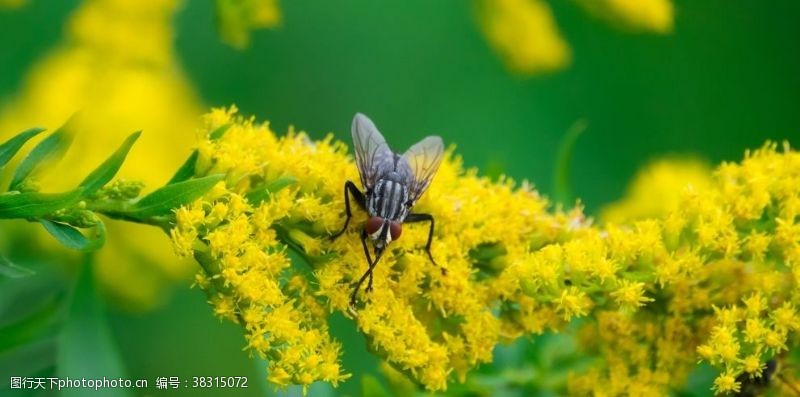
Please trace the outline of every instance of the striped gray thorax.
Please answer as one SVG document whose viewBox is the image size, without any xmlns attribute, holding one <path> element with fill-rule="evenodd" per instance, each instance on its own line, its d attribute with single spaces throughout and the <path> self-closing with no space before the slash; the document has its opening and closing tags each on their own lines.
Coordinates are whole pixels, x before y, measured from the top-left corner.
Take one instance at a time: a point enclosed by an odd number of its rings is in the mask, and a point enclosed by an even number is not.
<svg viewBox="0 0 800 397">
<path fill-rule="evenodd" d="M 383 219 L 382 225 L 374 232 L 370 233 L 370 237 L 375 241 L 376 247 L 381 249 L 391 242 L 393 238 L 390 231 L 393 224 L 401 224 L 406 218 L 413 203 L 410 199 L 410 184 L 414 181 L 411 169 L 406 159 L 399 155 L 390 151 L 379 158 L 375 158 L 375 183 L 366 191 L 366 209 L 371 218 L 375 217 Z"/>
<path fill-rule="evenodd" d="M 367 195 L 367 210 L 370 216 L 377 216 L 393 222 L 402 222 L 408 214 L 409 208 L 407 205 L 409 198 L 408 186 L 404 182 L 400 182 L 393 171 L 383 178 L 378 179 L 374 186 L 372 191 Z"/>
</svg>

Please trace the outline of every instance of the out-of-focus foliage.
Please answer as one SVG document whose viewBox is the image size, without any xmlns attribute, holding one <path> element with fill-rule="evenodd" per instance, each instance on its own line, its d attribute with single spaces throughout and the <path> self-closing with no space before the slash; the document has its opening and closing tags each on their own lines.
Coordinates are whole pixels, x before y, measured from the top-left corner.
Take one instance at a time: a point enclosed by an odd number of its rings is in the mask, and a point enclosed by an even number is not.
<svg viewBox="0 0 800 397">
<path fill-rule="evenodd" d="M 42 379 L 56 375 L 63 380 L 69 377 L 78 379 L 112 377 L 118 379 L 124 376 L 124 368 L 106 321 L 103 299 L 98 293 L 93 274 L 93 253 L 102 247 L 106 240 L 106 228 L 100 214 L 111 218 L 157 226 L 166 232 L 174 222 L 174 208 L 187 204 L 205 193 L 223 177 L 214 175 L 192 180 L 189 174 L 139 199 L 142 184 L 113 180 L 141 133 L 131 134 L 118 148 L 71 189 L 60 193 L 42 192 L 37 178 L 53 169 L 53 160 L 61 156 L 69 142 L 65 128 L 61 128 L 41 141 L 26 154 L 15 168 L 8 189 L 0 189 L 0 219 L 5 223 L 12 219 L 37 223 L 65 248 L 81 253 L 80 276 L 70 300 L 52 292 L 59 285 L 27 267 L 15 263 L 0 254 L 0 284 L 4 288 L 0 307 L 0 369 L 13 368 L 13 376 Z M 42 128 L 33 128 L 20 133 L 0 145 L 0 170 L 6 171 L 8 163 L 29 140 L 42 132 Z M 114 386 L 108 395 L 129 396 L 129 390 Z M 43 286 L 51 292 L 30 294 L 44 278 Z M 5 300 L 17 300 L 15 307 L 9 307 Z M 10 389 L 26 389 L 18 384 Z M 66 389 L 66 395 L 75 391 Z"/>
<path fill-rule="evenodd" d="M 542 0 L 476 0 L 474 4 L 479 27 L 490 44 L 503 59 L 510 70 L 521 74 L 530 75 L 562 69 L 570 63 L 572 56 L 570 47 L 560 32 L 548 1 Z M 634 32 L 668 33 L 672 30 L 674 14 L 671 0 L 575 0 L 588 12 L 610 23 Z M 275 27 L 280 22 L 281 14 L 277 0 L 216 0 L 217 25 L 221 39 L 226 43 L 238 49 L 244 49 L 249 45 L 251 30 Z"/>
<path fill-rule="evenodd" d="M 109 150 L 133 130 L 143 130 L 145 134 L 121 171 L 123 177 L 142 182 L 149 188 L 165 183 L 189 151 L 200 109 L 194 91 L 183 75 L 174 55 L 172 17 L 179 4 L 176 0 L 137 1 L 87 0 L 69 17 L 65 39 L 35 64 L 29 71 L 20 91 L 0 112 L 0 138 L 31 125 L 58 126 L 75 113 L 66 129 L 72 141 L 71 149 L 63 159 L 66 165 L 41 182 L 53 189 L 72 187 L 105 157 Z M 161 300 L 170 280 L 184 279 L 191 268 L 189 262 L 180 262 L 170 255 L 168 240 L 137 225 L 112 223 L 107 226 L 114 237 L 100 253 L 96 272 L 106 285 L 106 290 L 124 305 L 134 309 L 150 308 Z M 22 230 L 16 230 L 6 241 L 21 237 Z"/>
</svg>

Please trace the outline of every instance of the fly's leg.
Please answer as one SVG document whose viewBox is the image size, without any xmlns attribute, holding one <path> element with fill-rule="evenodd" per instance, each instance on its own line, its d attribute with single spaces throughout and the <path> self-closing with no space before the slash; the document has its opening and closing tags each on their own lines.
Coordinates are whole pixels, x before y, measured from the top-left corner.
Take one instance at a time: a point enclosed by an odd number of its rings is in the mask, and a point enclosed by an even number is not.
<svg viewBox="0 0 800 397">
<path fill-rule="evenodd" d="M 434 259 L 431 253 L 431 247 L 434 230 L 434 219 L 432 215 L 423 213 L 412 213 L 407 216 L 404 221 L 406 223 L 425 222 L 429 222 L 430 224 L 429 232 L 425 250 L 429 258 L 432 263 L 440 268 L 443 275 L 446 275 L 447 272 L 445 268 L 438 265 Z"/>
<path fill-rule="evenodd" d="M 369 266 L 367 271 L 362 276 L 357 283 L 351 295 L 350 300 L 350 306 L 355 309 L 356 300 L 356 296 L 358 291 L 363 283 L 368 276 L 370 280 L 366 289 L 365 292 L 371 292 L 372 288 L 372 276 L 373 270 L 375 266 L 380 258 L 382 252 L 376 252 L 376 256 L 373 263 L 368 247 L 366 240 L 367 240 L 367 234 L 365 230 L 362 230 L 361 236 L 360 236 L 362 244 Z"/>
<path fill-rule="evenodd" d="M 350 196 L 352 195 L 356 202 L 362 209 L 366 209 L 366 200 L 364 195 L 352 181 L 347 181 L 344 186 L 344 191 L 346 214 L 346 220 L 342 229 L 330 237 L 331 241 L 337 238 L 345 232 L 352 216 L 350 204 Z"/>
</svg>

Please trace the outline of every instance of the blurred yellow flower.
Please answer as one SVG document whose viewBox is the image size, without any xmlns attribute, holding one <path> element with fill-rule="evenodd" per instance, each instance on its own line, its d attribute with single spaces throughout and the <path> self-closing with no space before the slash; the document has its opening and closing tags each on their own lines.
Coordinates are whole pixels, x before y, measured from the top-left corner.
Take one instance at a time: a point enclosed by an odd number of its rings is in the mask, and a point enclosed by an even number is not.
<svg viewBox="0 0 800 397">
<path fill-rule="evenodd" d="M 119 174 L 124 178 L 142 181 L 152 188 L 164 184 L 188 153 L 200 111 L 195 93 L 182 74 L 173 54 L 172 16 L 179 6 L 177 0 L 137 1 L 113 0 L 86 0 L 69 19 L 64 41 L 33 65 L 15 98 L 0 110 L 0 140 L 34 124 L 55 128 L 75 113 L 69 128 L 74 140 L 64 160 L 70 167 L 61 167 L 52 175 L 45 175 L 44 185 L 55 190 L 74 186 L 105 158 L 131 132 L 141 129 L 145 131 Z M 169 279 L 184 278 L 190 270 L 187 262 L 179 263 L 169 253 L 169 240 L 143 226 L 109 222 L 109 240 L 99 254 L 98 273 L 110 293 L 122 303 L 133 308 L 146 308 L 158 302 Z"/>
<path fill-rule="evenodd" d="M 571 59 L 571 51 L 568 44 L 560 33 L 549 5 L 543 0 L 476 0 L 479 24 L 489 43 L 503 59 L 510 70 L 523 74 L 530 75 L 557 70 L 567 66 Z M 604 19 L 632 31 L 643 32 L 667 33 L 672 30 L 674 16 L 671 0 L 577 0 L 587 11 Z"/>
<path fill-rule="evenodd" d="M 549 6 L 542 0 L 482 0 L 477 3 L 480 26 L 490 43 L 505 61 L 510 69 L 516 72 L 531 74 L 556 70 L 566 66 L 570 61 L 571 56 L 569 46 L 558 31 L 554 18 Z"/>
<path fill-rule="evenodd" d="M 711 167 L 702 161 L 692 158 L 667 157 L 653 161 L 638 171 L 627 188 L 624 198 L 606 206 L 601 210 L 600 219 L 605 223 L 623 224 L 641 219 L 662 217 L 675 210 L 687 191 L 704 192 L 711 184 Z"/>
<path fill-rule="evenodd" d="M 27 0 L 0 0 L 0 8 L 17 8 L 27 3 Z"/>
<path fill-rule="evenodd" d="M 280 23 L 281 15 L 277 0 L 216 0 L 217 23 L 221 39 L 227 44 L 238 49 L 246 48 L 249 44 L 251 31 L 259 29 L 276 27 Z"/>
<path fill-rule="evenodd" d="M 674 20 L 674 7 L 671 0 L 577 0 L 579 4 L 591 13 L 612 23 L 617 24 L 624 28 L 636 31 L 643 31 L 664 34 L 672 31 Z"/>
<path fill-rule="evenodd" d="M 554 15 L 547 1 L 543 0 L 474 0 L 478 25 L 489 43 L 513 72 L 528 75 L 551 72 L 564 68 L 570 64 L 572 56 L 570 46 L 559 31 Z M 668 33 L 673 29 L 674 13 L 672 0 L 575 0 L 588 12 L 604 20 L 634 32 Z M 216 0 L 217 23 L 221 40 L 238 49 L 247 48 L 252 30 L 276 27 L 282 19 L 278 0 Z"/>
</svg>

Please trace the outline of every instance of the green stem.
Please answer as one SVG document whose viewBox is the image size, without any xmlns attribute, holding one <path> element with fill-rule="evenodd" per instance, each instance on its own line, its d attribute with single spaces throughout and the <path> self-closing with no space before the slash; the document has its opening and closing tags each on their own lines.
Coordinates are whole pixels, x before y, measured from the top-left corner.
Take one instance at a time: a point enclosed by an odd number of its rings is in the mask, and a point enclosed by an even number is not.
<svg viewBox="0 0 800 397">
<path fill-rule="evenodd" d="M 121 201 L 104 200 L 100 201 L 88 201 L 86 207 L 89 210 L 106 216 L 112 219 L 125 221 L 148 225 L 157 226 L 168 234 L 173 225 L 171 221 L 168 217 L 152 217 L 142 218 L 130 215 L 133 204 L 129 201 Z"/>
</svg>

